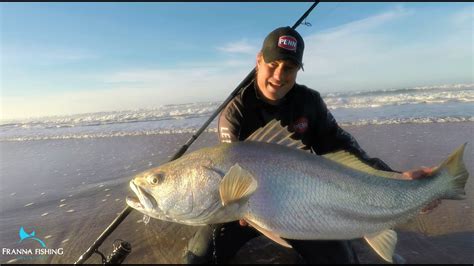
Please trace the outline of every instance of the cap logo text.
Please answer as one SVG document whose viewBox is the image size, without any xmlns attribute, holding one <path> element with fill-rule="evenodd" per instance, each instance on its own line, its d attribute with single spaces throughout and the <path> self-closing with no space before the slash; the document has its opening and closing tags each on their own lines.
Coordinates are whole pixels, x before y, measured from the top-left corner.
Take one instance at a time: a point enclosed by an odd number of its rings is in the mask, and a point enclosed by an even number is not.
<svg viewBox="0 0 474 266">
<path fill-rule="evenodd" d="M 286 36 L 283 36 L 279 37 L 278 43 L 278 47 L 280 47 L 284 49 L 292 51 L 296 51 L 297 47 L 297 41 L 295 37 L 284 35 Z"/>
</svg>

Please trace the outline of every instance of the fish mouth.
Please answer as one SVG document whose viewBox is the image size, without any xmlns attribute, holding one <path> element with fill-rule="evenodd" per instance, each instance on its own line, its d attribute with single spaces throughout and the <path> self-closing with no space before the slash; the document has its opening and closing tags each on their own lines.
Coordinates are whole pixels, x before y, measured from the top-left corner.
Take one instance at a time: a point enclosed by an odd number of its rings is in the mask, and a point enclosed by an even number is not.
<svg viewBox="0 0 474 266">
<path fill-rule="evenodd" d="M 136 209 L 141 210 L 150 210 L 154 209 L 157 205 L 157 203 L 153 196 L 151 195 L 142 188 L 139 185 L 135 184 L 134 180 L 130 180 L 130 187 L 137 197 L 127 196 L 126 201 L 129 206 Z"/>
</svg>

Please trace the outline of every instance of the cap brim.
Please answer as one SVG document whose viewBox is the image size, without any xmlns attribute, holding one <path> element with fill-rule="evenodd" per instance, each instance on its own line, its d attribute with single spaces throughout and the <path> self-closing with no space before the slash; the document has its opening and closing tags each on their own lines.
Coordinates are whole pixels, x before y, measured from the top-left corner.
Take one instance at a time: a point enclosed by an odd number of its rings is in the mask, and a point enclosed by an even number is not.
<svg viewBox="0 0 474 266">
<path fill-rule="evenodd" d="M 263 58 L 266 63 L 268 63 L 279 60 L 290 60 L 294 62 L 298 65 L 299 65 L 304 72 L 303 63 L 301 62 L 295 57 L 289 54 L 280 54 L 277 56 L 271 57 L 273 56 L 265 56 L 265 53 L 263 53 Z"/>
</svg>

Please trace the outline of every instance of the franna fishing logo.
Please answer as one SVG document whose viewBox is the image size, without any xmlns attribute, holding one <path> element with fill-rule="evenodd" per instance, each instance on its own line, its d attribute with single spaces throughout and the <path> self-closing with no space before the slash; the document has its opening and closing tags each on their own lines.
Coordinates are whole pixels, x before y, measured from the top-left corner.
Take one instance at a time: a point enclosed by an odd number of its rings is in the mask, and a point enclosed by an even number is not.
<svg viewBox="0 0 474 266">
<path fill-rule="evenodd" d="M 21 257 L 17 257 L 17 259 L 34 259 L 39 256 L 56 255 L 63 255 L 64 253 L 63 248 L 51 249 L 53 248 L 48 248 L 43 240 L 36 236 L 36 232 L 34 230 L 30 233 L 26 232 L 23 226 L 21 226 L 18 233 L 19 237 L 19 244 L 23 245 L 27 245 L 29 247 L 33 244 L 41 247 L 35 248 L 8 248 L 2 247 L 2 255 L 21 255 Z"/>
</svg>

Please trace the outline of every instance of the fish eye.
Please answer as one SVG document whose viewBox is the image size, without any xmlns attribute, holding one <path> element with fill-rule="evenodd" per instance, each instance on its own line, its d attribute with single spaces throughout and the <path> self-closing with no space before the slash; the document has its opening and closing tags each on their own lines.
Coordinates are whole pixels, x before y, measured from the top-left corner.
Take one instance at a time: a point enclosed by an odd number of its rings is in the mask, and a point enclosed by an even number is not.
<svg viewBox="0 0 474 266">
<path fill-rule="evenodd" d="M 159 184 L 163 181 L 164 175 L 163 173 L 158 173 L 154 174 L 150 176 L 149 176 L 148 180 L 150 184 L 154 185 L 158 185 Z"/>
</svg>

